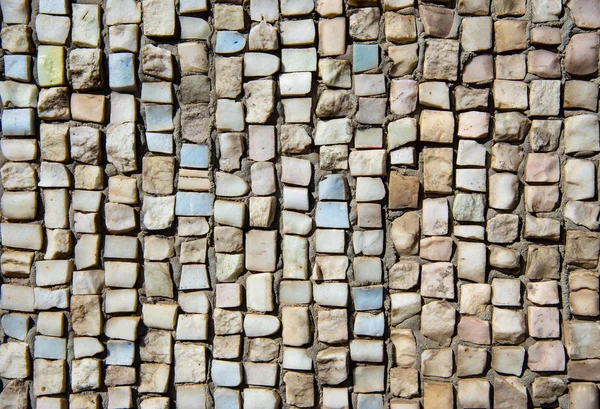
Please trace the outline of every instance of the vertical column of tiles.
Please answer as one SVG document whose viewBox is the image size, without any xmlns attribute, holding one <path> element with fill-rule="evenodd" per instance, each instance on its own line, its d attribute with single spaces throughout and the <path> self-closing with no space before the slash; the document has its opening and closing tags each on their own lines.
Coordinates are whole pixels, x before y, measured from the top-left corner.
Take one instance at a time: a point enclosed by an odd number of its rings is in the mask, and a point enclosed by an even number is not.
<svg viewBox="0 0 600 409">
<path fill-rule="evenodd" d="M 66 393 L 71 379 L 71 389 L 75 392 L 88 388 L 83 385 L 81 375 L 90 374 L 90 389 L 99 388 L 100 361 L 90 359 L 90 372 L 82 368 L 81 361 L 73 361 L 70 375 L 67 371 L 66 335 L 64 331 L 64 316 L 61 310 L 69 307 L 69 289 L 64 287 L 77 278 L 73 273 L 73 264 L 71 260 L 46 259 L 35 262 L 35 309 L 39 311 L 37 331 L 34 341 L 34 354 L 33 383 L 36 406 L 66 404 L 66 399 L 61 396 L 52 396 Z M 39 13 L 35 18 L 36 36 L 38 41 L 37 70 L 38 85 L 43 88 L 38 96 L 38 116 L 45 121 L 65 121 L 70 119 L 69 100 L 65 69 L 65 50 L 69 45 L 68 39 L 71 30 L 70 9 L 66 2 L 40 2 Z M 72 186 L 71 173 L 64 163 L 78 153 L 72 143 L 70 155 L 68 150 L 69 143 L 63 139 L 64 158 L 60 162 L 53 159 L 41 163 L 38 186 L 42 187 L 41 198 L 44 205 L 44 226 L 47 230 L 47 237 L 62 236 L 70 240 L 70 234 L 66 232 L 70 225 L 69 214 L 70 200 L 69 190 Z M 68 138 L 68 128 L 57 124 L 64 133 L 62 137 Z M 101 328 L 94 327 L 95 335 L 100 335 Z M 96 256 L 94 267 L 100 261 Z M 54 328 L 44 328 L 50 324 Z M 91 296 L 97 300 L 99 296 Z M 54 314 L 47 310 L 55 310 Z"/>
<path fill-rule="evenodd" d="M 277 187 L 275 162 L 277 161 L 276 146 L 276 107 L 275 96 L 277 87 L 275 74 L 279 71 L 280 63 L 279 56 L 274 54 L 270 42 L 257 41 L 257 34 L 267 27 L 277 41 L 278 32 L 275 27 L 279 19 L 279 2 L 270 0 L 251 0 L 250 5 L 250 19 L 252 23 L 249 40 L 249 53 L 244 54 L 244 85 L 246 122 L 248 126 L 248 138 L 247 163 L 250 167 L 250 175 L 252 196 L 249 200 L 249 230 L 246 235 L 246 266 L 250 274 L 246 279 L 246 306 L 248 311 L 244 321 L 244 335 L 249 338 L 244 366 L 245 383 L 249 386 L 244 391 L 244 405 L 252 406 L 260 402 L 266 408 L 277 408 L 281 399 L 276 390 L 279 386 L 280 370 L 277 361 L 273 362 L 280 354 L 279 340 L 265 337 L 279 336 L 280 322 L 277 316 L 279 308 L 276 302 L 275 291 L 281 276 L 277 253 L 277 243 L 280 239 L 275 221 L 277 210 Z M 295 241 L 289 242 L 284 235 L 281 246 L 283 254 L 283 276 L 288 268 L 292 271 L 301 267 L 302 250 Z M 288 265 L 289 255 L 299 260 L 297 266 Z M 304 250 L 307 255 L 307 244 Z"/>
<path fill-rule="evenodd" d="M 162 44 L 168 38 L 174 37 L 177 25 L 175 2 L 171 0 L 145 1 L 141 1 L 143 30 L 140 45 L 139 69 L 141 84 L 141 111 L 144 122 L 145 137 L 148 150 L 141 162 L 141 190 L 142 196 L 141 223 L 145 233 L 143 239 L 144 251 L 142 306 L 142 321 L 146 331 L 140 343 L 140 364 L 137 384 L 138 402 L 142 405 L 165 407 L 169 405 L 170 399 L 167 394 L 183 371 L 179 366 L 179 344 L 173 345 L 173 331 L 178 329 L 178 305 L 174 302 L 175 294 L 170 263 L 162 260 L 168 259 L 172 244 L 169 237 L 158 236 L 156 232 L 172 228 L 175 216 L 175 161 L 173 149 L 174 113 L 172 82 L 174 78 L 173 47 Z M 127 52 L 120 55 L 112 55 L 111 60 L 134 73 L 135 67 Z M 203 356 L 199 354 L 189 354 L 184 365 L 199 363 L 198 373 L 202 373 Z M 185 282 L 185 275 L 181 269 L 179 288 Z M 191 332 L 198 328 L 190 322 L 187 329 Z M 202 282 L 201 274 L 196 280 Z M 196 281 L 188 277 L 188 281 Z M 147 396 L 153 394 L 160 396 Z"/>
<path fill-rule="evenodd" d="M 525 348 L 521 344 L 526 338 L 525 313 L 521 296 L 521 280 L 510 275 L 520 276 L 521 268 L 519 247 L 513 244 L 520 239 L 519 234 L 520 218 L 514 211 L 519 205 L 522 191 L 517 173 L 523 159 L 523 149 L 521 145 L 529 129 L 530 122 L 523 113 L 528 107 L 527 84 L 522 81 L 525 77 L 525 54 L 520 52 L 527 48 L 526 39 L 527 22 L 508 17 L 522 16 L 525 12 L 525 1 L 517 2 L 511 5 L 507 2 L 494 1 L 495 19 L 493 25 L 495 44 L 494 66 L 486 69 L 486 78 L 494 78 L 492 89 L 494 108 L 494 125 L 490 167 L 488 174 L 488 210 L 486 218 L 486 237 L 488 248 L 490 275 L 488 281 L 492 287 L 492 310 L 491 325 L 493 342 L 491 367 L 499 374 L 494 380 L 494 405 L 511 403 L 522 407 L 528 400 L 526 388 L 518 377 L 523 375 Z M 514 385 L 513 395 L 506 395 L 500 393 L 509 384 Z M 463 82 L 467 82 L 466 77 L 475 71 L 468 71 L 466 66 L 463 73 Z"/>
<path fill-rule="evenodd" d="M 68 2 L 41 2 L 36 20 L 36 33 L 39 43 L 37 61 L 38 82 L 41 87 L 49 87 L 39 96 L 45 108 L 39 116 L 47 121 L 72 119 L 80 123 L 69 127 L 45 128 L 43 138 L 49 136 L 47 143 L 59 142 L 55 138 L 60 132 L 63 146 L 68 150 L 65 159 L 75 161 L 75 189 L 100 190 L 104 189 L 100 141 L 101 128 L 104 123 L 104 96 L 92 94 L 104 86 L 100 70 L 101 58 L 99 25 L 96 25 L 97 36 L 88 42 L 81 42 L 78 34 L 81 28 L 81 20 L 77 22 L 77 33 L 70 17 L 71 11 Z M 39 289 L 39 300 L 47 300 L 37 309 L 67 308 L 70 303 L 72 328 L 76 336 L 82 335 L 99 336 L 102 332 L 102 271 L 94 269 L 101 266 L 100 254 L 101 236 L 98 214 L 101 201 L 101 192 L 90 193 L 96 202 L 90 204 L 91 214 L 79 213 L 74 215 L 74 229 L 79 235 L 75 251 L 75 273 L 69 265 L 68 277 L 64 276 L 61 281 L 65 284 L 72 278 L 72 296 L 69 304 L 69 290 Z M 69 375 L 67 374 L 66 361 L 52 361 L 45 359 L 36 359 L 34 366 L 34 391 L 38 390 L 37 396 L 57 394 L 61 383 L 65 393 L 70 376 L 70 389 L 74 392 L 99 389 L 102 385 L 100 360 L 92 357 L 82 357 L 71 362 Z M 40 185 L 46 187 L 43 193 L 45 227 L 52 229 L 69 229 L 70 223 L 69 218 L 71 175 L 63 163 L 41 162 Z M 40 358 L 49 358 L 48 351 L 51 340 L 37 337 L 33 348 L 43 354 Z M 99 182 L 87 184 L 79 173 L 89 171 L 98 176 Z M 36 279 L 39 285 L 46 279 L 49 286 L 54 280 L 39 269 Z M 95 112 L 85 105 L 88 99 L 98 99 L 99 110 Z M 52 399 L 38 399 L 37 405 L 53 405 L 59 402 Z M 78 96 L 71 94 L 70 103 L 68 85 L 74 90 L 91 93 Z M 66 82 L 65 66 L 68 57 L 70 84 Z M 84 229 L 78 218 L 86 218 L 89 222 Z M 46 265 L 45 272 L 61 271 Z M 93 277 L 91 286 L 86 285 L 86 277 Z M 64 47 L 70 47 L 70 51 L 67 57 Z M 56 305 L 61 299 L 63 306 Z"/>
<path fill-rule="evenodd" d="M 562 215 L 554 212 L 559 201 L 560 161 L 557 151 L 558 145 L 541 148 L 537 140 L 541 128 L 555 129 L 554 134 L 560 134 L 561 124 L 561 99 L 562 89 L 561 82 L 560 57 L 558 53 L 550 49 L 541 49 L 529 50 L 527 54 L 527 73 L 531 80 L 529 84 L 529 117 L 531 121 L 531 127 L 529 131 L 529 149 L 525 146 L 526 155 L 522 177 L 524 184 L 524 200 L 525 204 L 523 238 L 528 241 L 528 256 L 525 274 L 525 298 L 522 303 L 526 309 L 528 334 L 533 340 L 527 347 L 527 369 L 537 375 L 532 384 L 532 397 L 535 405 L 548 403 L 555 399 L 546 392 L 540 392 L 547 384 L 565 385 L 566 380 L 562 375 L 566 370 L 566 360 L 565 349 L 561 339 L 561 316 L 558 305 L 561 301 L 559 279 L 563 276 L 558 243 L 562 234 Z M 556 21 L 562 12 L 561 2 L 550 2 L 545 10 L 540 9 L 538 1 L 532 1 L 532 19 L 533 23 Z M 551 274 L 536 274 L 540 267 L 538 256 L 544 253 L 550 255 L 545 261 L 556 263 Z M 547 377 L 548 372 L 554 372 L 553 377 Z M 566 287 L 566 279 L 561 283 Z M 559 137 L 553 138 L 558 143 Z"/>
<path fill-rule="evenodd" d="M 183 313 L 178 316 L 174 359 L 177 408 L 209 407 L 209 395 L 207 386 L 209 362 L 210 320 L 211 280 L 209 274 L 209 260 L 208 247 L 210 230 L 208 217 L 213 213 L 213 196 L 211 192 L 210 174 L 211 156 L 213 143 L 211 139 L 212 120 L 208 113 L 208 105 L 211 100 L 211 81 L 209 77 L 208 36 L 210 32 L 210 26 L 206 19 L 207 1 L 180 1 L 179 8 L 180 42 L 177 47 L 180 76 L 178 99 L 180 110 L 180 126 L 174 133 L 179 162 L 175 214 L 178 220 L 176 245 L 181 266 L 178 290 L 178 304 Z"/>
<path fill-rule="evenodd" d="M 459 343 L 455 350 L 457 385 L 457 400 L 459 405 L 490 405 L 489 392 L 492 386 L 484 377 L 488 370 L 489 346 L 492 342 L 493 322 L 490 326 L 490 304 L 492 289 L 488 275 L 488 248 L 485 242 L 486 194 L 488 189 L 487 148 L 490 135 L 489 94 L 489 85 L 493 78 L 492 33 L 493 23 L 489 13 L 489 4 L 458 4 L 458 12 L 462 17 L 460 30 L 460 44 L 462 55 L 469 53 L 474 57 L 462 66 L 461 84 L 454 87 L 453 92 L 458 141 L 455 162 L 456 188 L 461 191 L 455 193 L 452 205 L 453 234 L 457 244 L 455 263 L 458 279 L 458 309 L 460 314 L 457 329 Z"/>
<path fill-rule="evenodd" d="M 423 198 L 421 206 L 421 239 L 419 245 L 421 264 L 420 294 L 423 300 L 420 330 L 426 341 L 420 357 L 420 374 L 424 378 L 422 387 L 423 407 L 429 409 L 439 406 L 454 407 L 454 394 L 451 379 L 454 373 L 453 360 L 456 353 L 452 344 L 456 329 L 456 308 L 453 302 L 457 297 L 455 268 L 451 261 L 454 255 L 454 243 L 449 234 L 449 196 L 456 188 L 469 191 L 485 191 L 485 170 L 468 173 L 459 178 L 458 171 L 454 179 L 454 149 L 447 145 L 455 142 L 455 118 L 442 109 L 449 107 L 449 90 L 458 79 L 459 44 L 451 28 L 455 13 L 454 9 L 440 9 L 423 5 L 418 8 L 426 37 L 423 64 L 423 82 L 419 87 L 419 102 L 423 108 L 419 116 L 419 140 L 422 146 Z M 433 20 L 441 18 L 442 24 L 434 25 Z M 463 406 L 469 407 L 466 402 Z"/>
<path fill-rule="evenodd" d="M 245 363 L 245 381 L 251 387 L 244 389 L 244 405 L 252 406 L 261 402 L 265 408 L 277 408 L 281 399 L 275 388 L 279 387 L 281 377 L 279 365 L 273 361 L 280 353 L 279 340 L 264 338 L 278 333 L 280 328 L 279 318 L 269 315 L 260 316 L 256 313 L 278 314 L 279 310 L 274 293 L 277 283 L 281 280 L 277 252 L 279 236 L 274 221 L 277 210 L 275 194 L 277 189 L 275 165 L 269 161 L 276 160 L 276 130 L 274 125 L 249 125 L 248 157 L 253 162 L 251 169 L 252 192 L 255 196 L 250 199 L 250 225 L 252 229 L 246 235 L 246 269 L 259 272 L 246 279 L 246 300 L 249 313 L 246 317 L 245 334 L 252 330 L 255 335 L 249 341 L 247 355 L 252 362 Z M 254 0 L 250 2 L 250 17 L 252 24 L 249 39 L 249 50 L 255 52 L 244 56 L 244 75 L 247 79 L 244 85 L 247 124 L 275 124 L 278 119 L 274 116 L 276 84 L 275 77 L 260 79 L 254 78 L 276 74 L 280 67 L 279 57 L 270 53 L 279 47 L 277 24 L 279 17 L 279 2 Z M 286 254 L 289 244 L 284 240 L 281 246 L 284 253 L 284 276 L 286 267 Z"/>
<path fill-rule="evenodd" d="M 568 287 L 569 310 L 565 307 L 562 316 L 564 340 L 569 362 L 567 366 L 567 379 L 563 379 L 561 386 L 568 382 L 568 405 L 575 408 L 598 403 L 597 383 L 600 379 L 595 369 L 599 362 L 593 350 L 586 348 L 578 337 L 583 335 L 589 339 L 595 339 L 597 335 L 594 327 L 598 322 L 598 278 L 597 271 L 600 239 L 598 235 L 597 219 L 594 215 L 598 207 L 597 182 L 598 155 L 600 144 L 597 112 L 598 104 L 598 85 L 591 81 L 597 78 L 598 39 L 597 30 L 600 26 L 597 17 L 599 13 L 580 8 L 581 3 L 568 3 L 568 10 L 576 26 L 569 36 L 565 49 L 564 64 L 567 79 L 564 83 L 562 102 L 564 118 L 562 139 L 558 145 L 565 149 L 560 172 L 561 182 L 562 213 L 565 227 L 564 259 L 563 268 L 567 270 L 568 283 L 561 274 L 563 288 Z M 545 15 L 545 19 L 553 19 L 554 13 L 545 13 L 541 10 L 537 13 Z M 538 35 L 532 42 L 540 41 Z M 539 147 L 542 152 L 548 151 Z"/>
<path fill-rule="evenodd" d="M 389 336 L 393 353 L 389 360 L 388 382 L 391 396 L 390 405 L 411 408 L 420 406 L 413 398 L 421 396 L 417 366 L 417 335 L 413 333 L 420 317 L 422 300 L 418 290 L 420 271 L 420 263 L 416 257 L 419 251 L 420 219 L 416 210 L 420 205 L 422 158 L 414 152 L 417 139 L 417 120 L 413 117 L 417 102 L 418 86 L 414 74 L 419 62 L 419 48 L 423 46 L 417 42 L 417 29 L 415 17 L 409 6 L 413 6 L 413 2 L 387 0 L 384 5 L 384 33 L 387 46 L 387 58 L 391 63 L 387 72 L 390 78 L 389 97 L 391 119 L 387 123 L 385 140 L 391 166 L 388 178 L 387 207 L 388 233 L 393 245 L 393 260 L 397 261 L 389 267 L 386 275 L 390 294 Z M 386 194 L 382 181 L 377 179 L 359 178 L 357 182 L 357 200 L 381 200 Z M 424 382 L 422 389 L 430 386 Z"/>
<path fill-rule="evenodd" d="M 318 200 L 315 213 L 316 231 L 316 270 L 318 274 L 314 276 L 313 293 L 315 304 L 316 332 L 319 349 L 316 358 L 316 369 L 320 390 L 318 394 L 321 398 L 319 404 L 323 407 L 348 406 L 351 401 L 346 383 L 352 378 L 349 349 L 349 327 L 353 317 L 348 308 L 349 292 L 347 273 L 351 260 L 348 240 L 350 227 L 348 181 L 343 172 L 348 169 L 349 144 L 353 136 L 353 126 L 351 118 L 356 108 L 355 97 L 350 90 L 352 83 L 350 62 L 335 59 L 346 52 L 347 23 L 344 2 L 334 0 L 317 4 L 319 46 L 319 73 L 321 81 L 315 113 L 317 117 L 313 143 L 319 148 L 318 165 Z"/>
<path fill-rule="evenodd" d="M 246 49 L 248 38 L 244 8 L 237 2 L 233 2 L 237 4 L 215 3 L 213 7 L 214 24 L 216 36 L 214 63 L 217 101 L 216 124 L 219 162 L 216 166 L 215 178 L 216 188 L 214 243 L 217 258 L 216 291 L 213 319 L 215 333 L 211 374 L 211 380 L 215 387 L 213 394 L 216 407 L 228 405 L 241 406 L 240 388 L 244 382 L 244 370 L 241 362 L 244 340 L 242 336 L 246 322 L 251 322 L 252 318 L 249 313 L 245 321 L 243 311 L 244 298 L 248 309 L 259 309 L 270 306 L 262 303 L 270 274 L 257 276 L 268 280 L 256 280 L 244 270 L 253 269 L 248 259 L 250 242 L 256 245 L 255 251 L 262 251 L 261 244 L 247 236 L 244 244 L 244 230 L 247 225 L 247 204 L 245 198 L 250 189 L 241 159 L 247 146 L 246 121 L 250 111 L 244 112 L 243 95 L 243 55 L 238 54 Z M 272 305 L 272 288 L 268 295 Z M 263 261 L 263 257 L 257 255 L 258 262 Z M 246 291 L 244 295 L 244 278 L 246 278 Z M 263 315 L 255 315 L 260 319 Z"/>
<path fill-rule="evenodd" d="M 597 111 L 597 85 L 589 81 L 591 72 L 593 54 L 597 56 L 597 47 L 591 47 L 589 53 L 582 53 L 583 35 L 592 46 L 594 42 L 588 32 L 573 35 L 569 40 L 565 61 L 568 73 L 572 75 L 583 75 L 580 79 L 567 81 L 564 86 L 563 105 L 565 118 L 562 144 L 567 155 L 561 172 L 564 225 L 566 229 L 565 258 L 568 280 L 569 311 L 563 311 L 565 344 L 570 361 L 567 366 L 569 381 L 569 403 L 575 407 L 579 407 L 587 402 L 597 402 L 598 398 L 595 383 L 598 379 L 593 370 L 587 370 L 585 365 L 597 366 L 597 361 L 592 351 L 586 348 L 580 349 L 582 342 L 576 338 L 582 335 L 596 337 L 592 326 L 597 325 L 598 311 L 598 277 L 597 273 L 598 239 L 598 225 L 595 213 L 598 208 L 596 175 L 598 146 L 598 125 L 596 116 L 588 111 Z M 586 20 L 576 9 L 571 8 L 577 26 L 581 28 L 592 28 L 597 25 Z M 580 66 L 574 63 L 576 53 L 585 56 L 586 67 Z M 585 321 L 594 318 L 594 323 Z"/>
<path fill-rule="evenodd" d="M 451 346 L 456 327 L 456 308 L 451 302 L 456 299 L 456 274 L 452 260 L 454 253 L 454 243 L 449 236 L 449 207 L 447 195 L 452 194 L 455 188 L 470 191 L 485 191 L 485 169 L 478 170 L 454 177 L 454 150 L 446 145 L 455 142 L 455 120 L 453 115 L 443 109 L 449 108 L 449 90 L 458 79 L 459 43 L 451 26 L 456 12 L 452 9 L 438 9 L 430 6 L 420 5 L 419 10 L 426 36 L 423 66 L 423 83 L 419 85 L 419 103 L 424 108 L 419 114 L 419 139 L 422 145 L 423 159 L 423 184 L 424 198 L 422 203 L 421 234 L 422 238 L 419 245 L 419 256 L 430 263 L 422 263 L 420 288 L 424 303 L 421 316 L 421 334 L 433 343 L 426 345 L 421 355 L 421 376 L 428 378 L 423 384 L 423 402 L 425 408 L 432 408 L 438 405 L 453 407 L 454 403 L 452 383 L 448 383 L 454 372 L 452 362 L 456 353 Z M 432 22 L 439 18 L 442 24 L 437 25 Z M 434 380 L 430 377 L 440 377 L 442 381 Z M 436 402 L 436 396 L 439 392 L 440 400 Z"/>
<path fill-rule="evenodd" d="M 2 211 L 2 237 L 3 253 L 1 259 L 2 281 L 0 307 L 7 312 L 2 318 L 3 342 L 0 348 L 0 359 L 11 364 L 3 366 L 0 376 L 10 379 L 5 385 L 5 389 L 13 392 L 14 399 L 26 406 L 29 405 L 30 386 L 26 380 L 32 376 L 31 347 L 26 341 L 31 324 L 31 314 L 35 313 L 34 277 L 33 261 L 43 249 L 44 234 L 38 210 L 42 204 L 38 189 L 37 166 L 33 161 L 38 159 L 36 108 L 38 104 L 38 88 L 33 82 L 31 55 L 34 51 L 30 27 L 30 10 L 26 2 L 2 2 L 3 25 L 1 33 L 4 58 L 4 81 L 0 82 L 0 97 L 2 101 L 2 132 L 1 149 L 6 161 L 1 168 L 1 176 L 3 191 L 1 207 Z M 54 336 L 64 337 L 64 314 L 63 321 L 55 324 L 51 318 L 42 318 L 48 326 L 36 329 L 43 337 Z M 40 365 L 54 365 L 62 369 L 58 393 L 65 392 L 66 351 L 56 362 L 40 358 Z M 59 345 L 54 351 L 61 352 Z M 61 342 L 61 337 L 55 340 Z"/>
<path fill-rule="evenodd" d="M 317 51 L 314 44 L 316 31 L 314 23 L 309 17 L 315 5 L 301 1 L 294 5 L 282 3 L 282 14 L 287 18 L 280 22 L 281 56 L 281 73 L 279 77 L 279 89 L 283 111 L 283 123 L 279 129 L 280 150 L 282 154 L 280 175 L 283 204 L 282 218 L 283 280 L 280 285 L 280 301 L 286 304 L 282 309 L 283 377 L 285 388 L 285 403 L 299 407 L 311 407 L 319 402 L 314 386 L 313 363 L 309 348 L 313 342 L 310 305 L 314 286 L 309 281 L 309 241 L 307 237 L 312 231 L 313 222 L 307 214 L 311 209 L 311 192 L 314 188 L 314 155 L 310 155 L 312 143 L 309 125 L 312 121 L 313 100 L 309 95 L 313 90 L 313 75 L 317 67 Z M 281 297 L 281 291 L 286 295 Z"/>
<path fill-rule="evenodd" d="M 312 407 L 318 403 L 318 395 L 315 391 L 314 370 L 309 348 L 313 342 L 310 305 L 313 297 L 313 286 L 309 279 L 309 236 L 312 232 L 313 224 L 311 217 L 305 213 L 310 211 L 311 194 L 316 182 L 313 176 L 315 155 L 311 155 L 311 130 L 313 102 L 309 95 L 313 88 L 312 72 L 316 71 L 316 52 L 315 46 L 316 27 L 311 15 L 315 4 L 311 1 L 285 2 L 281 3 L 280 39 L 282 65 L 279 79 L 279 88 L 283 112 L 283 121 L 279 121 L 279 148 L 282 155 L 281 166 L 281 191 L 283 198 L 283 210 L 281 214 L 283 265 L 282 280 L 279 284 L 279 301 L 283 304 L 281 311 L 283 326 L 283 381 L 285 388 L 284 402 L 297 407 Z M 292 87 L 297 76 L 299 89 Z"/>
<path fill-rule="evenodd" d="M 384 398 L 381 394 L 386 392 L 387 369 L 384 338 L 388 332 L 384 312 L 383 259 L 385 248 L 385 234 L 382 212 L 381 197 L 369 197 L 372 190 L 364 185 L 379 185 L 383 188 L 383 178 L 387 173 L 387 156 L 383 144 L 383 127 L 387 114 L 387 97 L 376 97 L 386 92 L 386 82 L 379 60 L 380 51 L 377 43 L 379 39 L 381 14 L 376 2 L 358 2 L 350 1 L 349 5 L 354 7 L 349 10 L 349 34 L 354 42 L 353 53 L 353 91 L 357 108 L 354 118 L 358 126 L 354 134 L 354 149 L 349 156 L 349 165 L 353 188 L 352 205 L 356 212 L 353 218 L 353 264 L 352 307 L 354 311 L 353 328 L 353 339 L 350 343 L 350 356 L 354 367 L 353 372 L 354 391 L 353 400 L 357 408 L 374 407 L 384 407 Z M 360 59 L 359 53 L 365 46 L 376 52 L 373 66 L 361 67 L 356 61 Z"/>
<path fill-rule="evenodd" d="M 104 63 L 101 36 L 102 9 L 97 5 L 71 4 L 71 20 L 65 16 L 64 24 L 71 27 L 71 46 L 68 57 L 70 86 L 75 93 L 71 94 L 70 101 L 71 117 L 75 123 L 71 123 L 68 132 L 70 151 L 70 159 L 74 161 L 75 187 L 73 194 L 73 218 L 72 227 L 78 239 L 75 249 L 75 267 L 77 271 L 73 273 L 71 305 L 71 323 L 74 334 L 73 340 L 74 352 L 70 367 L 71 385 L 70 405 L 74 407 L 90 407 L 98 404 L 100 400 L 97 393 L 78 394 L 87 391 L 99 391 L 104 385 L 102 365 L 98 355 L 105 351 L 97 337 L 103 334 L 104 313 L 109 313 L 106 303 L 102 304 L 105 277 L 100 252 L 103 234 L 110 232 L 113 226 L 135 225 L 134 209 L 121 213 L 107 204 L 101 211 L 102 197 L 101 190 L 105 189 L 104 153 L 102 143 L 105 130 L 107 103 L 103 88 L 108 85 L 102 67 Z M 67 88 L 53 88 L 57 102 L 62 102 L 53 109 L 61 107 L 68 117 L 69 92 Z M 54 21 L 45 28 L 36 23 L 36 30 L 46 36 L 59 34 L 53 27 L 62 27 L 62 21 Z M 100 214 L 108 214 L 112 217 L 124 215 L 123 225 L 116 221 L 101 223 Z M 104 254 L 110 254 L 111 247 L 108 238 L 104 242 Z M 52 7 L 68 2 L 43 2 Z M 137 293 L 130 295 L 130 300 L 137 305 Z M 59 44 L 56 37 L 49 43 Z"/>
<path fill-rule="evenodd" d="M 110 87 L 110 122 L 106 129 L 106 155 L 110 164 L 107 168 L 108 177 L 108 195 L 104 210 L 104 215 L 107 232 L 103 256 L 105 293 L 104 310 L 107 316 L 104 333 L 107 337 L 104 376 L 104 383 L 108 391 L 108 407 L 115 408 L 119 407 L 128 408 L 134 407 L 136 398 L 131 387 L 138 383 L 138 371 L 133 365 L 138 358 L 137 333 L 140 316 L 138 287 L 139 263 L 139 245 L 137 236 L 141 227 L 140 204 L 136 174 L 140 171 L 137 154 L 141 146 L 136 124 L 138 116 L 135 94 L 139 90 L 136 75 L 136 54 L 139 50 L 139 25 L 141 21 L 141 5 L 133 1 L 119 2 L 109 0 L 106 4 L 104 19 L 108 33 L 108 42 L 105 48 L 108 61 L 108 82 L 103 85 Z M 79 12 L 84 22 L 96 11 L 93 5 L 81 5 Z M 121 14 L 124 9 L 129 13 Z"/>
</svg>

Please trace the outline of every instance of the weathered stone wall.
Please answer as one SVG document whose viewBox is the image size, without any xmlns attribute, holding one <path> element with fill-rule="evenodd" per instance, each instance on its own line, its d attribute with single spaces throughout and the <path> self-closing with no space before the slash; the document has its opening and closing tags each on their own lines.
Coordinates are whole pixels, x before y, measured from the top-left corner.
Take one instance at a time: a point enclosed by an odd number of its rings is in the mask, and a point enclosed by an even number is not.
<svg viewBox="0 0 600 409">
<path fill-rule="evenodd" d="M 572 409 L 599 409 L 600 371 L 599 253 L 597 171 L 600 148 L 598 101 L 600 2 L 596 0 L 279 0 L 72 0 L 1 0 L 2 200 L 0 409 L 125 409 L 242 409 L 308 408 L 409 409 L 568 407 Z"/>
</svg>

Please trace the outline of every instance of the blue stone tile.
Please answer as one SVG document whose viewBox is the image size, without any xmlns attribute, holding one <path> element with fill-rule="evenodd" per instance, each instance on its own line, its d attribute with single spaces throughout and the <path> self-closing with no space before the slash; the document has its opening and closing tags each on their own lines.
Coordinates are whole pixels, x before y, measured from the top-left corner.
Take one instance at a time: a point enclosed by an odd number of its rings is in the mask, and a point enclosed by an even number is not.
<svg viewBox="0 0 600 409">
<path fill-rule="evenodd" d="M 154 152 L 170 154 L 173 154 L 173 138 L 171 134 L 165 133 L 161 133 L 147 132 L 145 136 L 147 145 L 149 151 Z"/>
<path fill-rule="evenodd" d="M 5 72 L 5 76 L 8 78 L 26 82 L 31 82 L 31 77 L 32 57 L 25 55 L 4 55 Z"/>
<path fill-rule="evenodd" d="M 319 192 L 319 200 L 340 200 L 344 201 L 348 200 L 348 193 L 346 181 L 343 175 L 334 174 L 328 176 L 320 182 L 318 186 Z"/>
<path fill-rule="evenodd" d="M 383 286 L 370 286 L 368 287 L 356 287 L 352 288 L 352 296 L 354 303 L 355 309 L 358 311 L 362 311 L 375 310 L 383 308 Z"/>
<path fill-rule="evenodd" d="M 19 340 L 23 340 L 26 338 L 29 327 L 30 319 L 28 315 L 22 314 L 7 314 L 2 316 L 1 320 L 1 324 L 4 330 L 5 334 L 11 337 Z"/>
<path fill-rule="evenodd" d="M 243 50 L 246 44 L 246 40 L 243 35 L 235 31 L 217 31 L 215 52 L 222 54 L 229 54 L 236 53 Z"/>
<path fill-rule="evenodd" d="M 355 318 L 354 323 L 354 332 L 356 336 L 383 337 L 385 330 L 385 317 L 383 313 L 376 314 L 366 313 L 358 313 Z"/>
<path fill-rule="evenodd" d="M 353 72 L 362 72 L 374 69 L 378 67 L 379 63 L 379 46 L 376 44 L 353 44 Z"/>
<path fill-rule="evenodd" d="M 334 228 L 349 228 L 348 207 L 347 202 L 318 202 L 316 210 L 316 221 L 317 227 Z"/>
<path fill-rule="evenodd" d="M 146 105 L 144 108 L 145 112 L 146 128 L 146 132 L 168 132 L 173 131 L 173 105 Z"/>
<path fill-rule="evenodd" d="M 133 91 L 136 89 L 135 70 L 135 65 L 134 54 L 130 53 L 115 53 L 109 55 L 109 85 L 112 90 L 119 91 Z"/>
<path fill-rule="evenodd" d="M 178 192 L 176 195 L 176 203 L 175 212 L 177 216 L 208 216 L 212 215 L 213 209 L 213 203 L 214 199 L 213 194 L 209 193 L 183 192 Z"/>
<path fill-rule="evenodd" d="M 183 144 L 181 150 L 181 159 L 180 166 L 185 167 L 207 169 L 209 165 L 209 153 L 207 145 Z"/>
<path fill-rule="evenodd" d="M 107 348 L 106 365 L 112 365 L 129 366 L 133 365 L 135 354 L 135 346 L 134 342 L 124 341 L 107 341 Z"/>
<path fill-rule="evenodd" d="M 64 360 L 67 356 L 67 347 L 66 338 L 62 338 L 45 336 L 36 336 L 34 343 L 34 354 L 35 358 L 50 359 L 59 359 Z"/>
<path fill-rule="evenodd" d="M 379 394 L 358 394 L 357 401 L 357 409 L 384 409 L 383 396 Z"/>
<path fill-rule="evenodd" d="M 182 267 L 181 276 L 179 286 L 179 290 L 193 290 L 210 289 L 210 280 L 206 269 L 206 265 L 202 264 L 188 264 L 183 266 Z"/>
<path fill-rule="evenodd" d="M 1 122 L 1 126 L 4 136 L 23 136 L 36 135 L 37 131 L 36 122 L 35 110 L 31 109 L 4 109 Z"/>
</svg>

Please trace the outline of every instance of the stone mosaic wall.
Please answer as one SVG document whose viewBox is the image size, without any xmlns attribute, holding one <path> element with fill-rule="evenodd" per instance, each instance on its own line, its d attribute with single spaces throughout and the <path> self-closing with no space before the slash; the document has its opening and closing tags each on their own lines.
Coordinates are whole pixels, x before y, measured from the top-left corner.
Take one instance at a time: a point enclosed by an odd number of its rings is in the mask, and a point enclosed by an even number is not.
<svg viewBox="0 0 600 409">
<path fill-rule="evenodd" d="M 0 401 L 1 409 L 125 409 L 273 409 L 278 408 L 437 409 L 460 408 L 526 409 L 543 406 L 582 409 L 599 409 L 600 355 L 597 168 L 599 155 L 598 86 L 600 7 L 599 0 L 418 0 L 234 0 L 210 3 L 205 0 L 0 0 L 2 15 L 2 202 Z"/>
</svg>

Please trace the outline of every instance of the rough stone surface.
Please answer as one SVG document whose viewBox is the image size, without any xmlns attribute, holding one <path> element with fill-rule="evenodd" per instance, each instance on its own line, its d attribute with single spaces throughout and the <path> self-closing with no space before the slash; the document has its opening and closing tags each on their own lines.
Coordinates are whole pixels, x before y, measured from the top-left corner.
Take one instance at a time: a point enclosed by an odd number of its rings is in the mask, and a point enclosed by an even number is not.
<svg viewBox="0 0 600 409">
<path fill-rule="evenodd" d="M 600 5 L 597 0 L 215 0 L 1 0 L 0 206 L 2 239 L 0 305 L 0 408 L 130 409 L 260 409 L 303 408 L 344 409 L 547 408 L 598 409 L 600 373 L 600 316 L 598 171 L 600 147 L 598 109 Z"/>
</svg>

